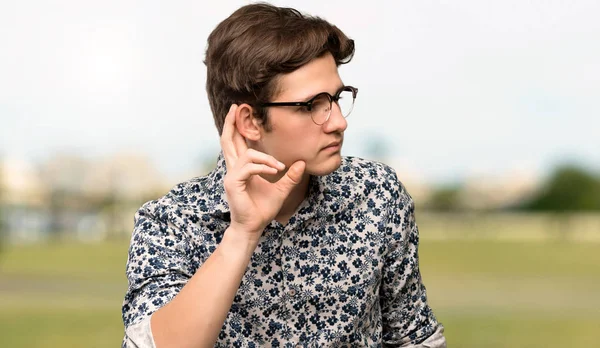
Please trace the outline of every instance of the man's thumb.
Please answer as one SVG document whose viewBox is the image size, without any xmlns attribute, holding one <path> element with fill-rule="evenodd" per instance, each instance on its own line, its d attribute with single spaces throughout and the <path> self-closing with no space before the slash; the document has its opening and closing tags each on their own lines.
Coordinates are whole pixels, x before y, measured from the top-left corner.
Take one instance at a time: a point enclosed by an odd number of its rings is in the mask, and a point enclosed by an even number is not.
<svg viewBox="0 0 600 348">
<path fill-rule="evenodd" d="M 292 164 L 284 176 L 280 179 L 279 183 L 283 185 L 285 189 L 291 190 L 293 186 L 294 186 L 300 183 L 302 179 L 306 165 L 304 161 L 298 161 Z"/>
</svg>

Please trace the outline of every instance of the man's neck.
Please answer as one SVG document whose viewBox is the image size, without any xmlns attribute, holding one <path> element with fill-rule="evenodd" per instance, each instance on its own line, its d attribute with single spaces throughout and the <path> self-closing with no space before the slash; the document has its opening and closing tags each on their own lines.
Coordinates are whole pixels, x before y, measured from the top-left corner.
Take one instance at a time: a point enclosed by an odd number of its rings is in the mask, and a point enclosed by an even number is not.
<svg viewBox="0 0 600 348">
<path fill-rule="evenodd" d="M 275 218 L 279 222 L 283 225 L 287 224 L 288 221 L 298 208 L 307 196 L 310 179 L 310 175 L 305 173 L 300 183 L 294 187 L 286 199 L 285 199 L 281 209 Z"/>
</svg>

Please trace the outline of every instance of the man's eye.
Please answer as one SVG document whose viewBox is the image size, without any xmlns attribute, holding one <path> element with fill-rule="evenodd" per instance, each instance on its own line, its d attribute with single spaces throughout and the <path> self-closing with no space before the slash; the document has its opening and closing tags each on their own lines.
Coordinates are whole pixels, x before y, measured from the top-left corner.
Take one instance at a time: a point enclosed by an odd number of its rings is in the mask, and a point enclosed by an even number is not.
<svg viewBox="0 0 600 348">
<path fill-rule="evenodd" d="M 328 101 L 320 100 L 315 100 L 317 101 L 313 102 L 313 108 L 317 109 L 319 108 L 326 107 L 329 103 Z"/>
<path fill-rule="evenodd" d="M 305 105 L 300 107 L 297 110 L 301 112 L 310 113 L 311 111 L 311 107 Z M 313 106 L 314 108 L 314 105 Z"/>
</svg>

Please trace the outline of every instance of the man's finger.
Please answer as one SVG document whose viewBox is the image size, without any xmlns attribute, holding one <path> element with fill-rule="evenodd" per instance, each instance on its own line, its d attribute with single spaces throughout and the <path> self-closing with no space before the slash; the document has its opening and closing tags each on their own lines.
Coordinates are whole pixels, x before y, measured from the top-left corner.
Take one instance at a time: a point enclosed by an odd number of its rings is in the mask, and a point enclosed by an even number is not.
<svg viewBox="0 0 600 348">
<path fill-rule="evenodd" d="M 250 179 L 254 175 L 258 175 L 263 174 L 272 175 L 277 173 L 278 169 L 270 166 L 266 164 L 252 163 L 246 163 L 240 170 L 237 174 L 238 174 L 237 181 L 246 181 Z"/>
<path fill-rule="evenodd" d="M 223 129 L 220 141 L 221 146 L 226 163 L 227 168 L 232 168 L 235 164 L 238 157 L 233 139 L 234 139 L 234 134 L 236 130 L 235 125 L 235 112 L 237 108 L 237 104 L 232 104 L 227 115 L 225 117 Z"/>
<path fill-rule="evenodd" d="M 245 139 L 238 130 L 236 125 L 234 125 L 234 132 L 232 138 L 233 143 L 235 148 L 238 155 L 238 157 L 245 153 L 248 149 L 248 147 Z"/>
<path fill-rule="evenodd" d="M 280 162 L 272 156 L 256 150 L 252 149 L 248 149 L 240 156 L 236 165 L 239 167 L 241 167 L 248 163 L 252 163 L 265 164 L 278 170 L 284 170 L 286 165 Z"/>
<path fill-rule="evenodd" d="M 286 173 L 277 183 L 277 185 L 282 192 L 286 195 L 293 189 L 293 187 L 300 183 L 305 170 L 306 165 L 304 161 L 298 161 L 291 165 Z"/>
</svg>

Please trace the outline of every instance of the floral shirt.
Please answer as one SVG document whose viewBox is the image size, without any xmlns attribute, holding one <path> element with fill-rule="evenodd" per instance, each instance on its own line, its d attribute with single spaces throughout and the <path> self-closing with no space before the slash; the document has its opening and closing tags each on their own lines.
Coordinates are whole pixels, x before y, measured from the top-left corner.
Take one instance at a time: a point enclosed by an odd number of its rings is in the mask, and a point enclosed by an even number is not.
<svg viewBox="0 0 600 348">
<path fill-rule="evenodd" d="M 443 329 L 429 307 L 418 264 L 418 230 L 415 220 L 413 201 L 391 168 L 383 164 L 352 157 L 343 157 L 341 166 L 333 173 L 320 177 L 311 177 L 308 195 L 285 226 L 274 220 L 265 229 L 248 266 L 215 346 L 216 347 L 446 347 Z M 122 307 L 125 335 L 122 347 L 154 347 L 149 319 L 153 313 L 174 298 L 219 244 L 231 220 L 223 184 L 226 167 L 221 153 L 215 169 L 206 176 L 193 179 L 178 185 L 162 198 L 144 204 L 136 214 L 126 270 L 129 285 Z"/>
</svg>

